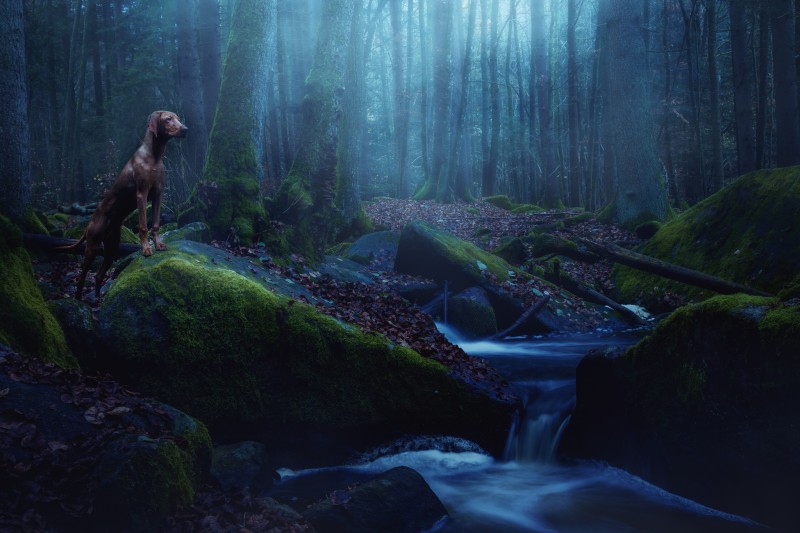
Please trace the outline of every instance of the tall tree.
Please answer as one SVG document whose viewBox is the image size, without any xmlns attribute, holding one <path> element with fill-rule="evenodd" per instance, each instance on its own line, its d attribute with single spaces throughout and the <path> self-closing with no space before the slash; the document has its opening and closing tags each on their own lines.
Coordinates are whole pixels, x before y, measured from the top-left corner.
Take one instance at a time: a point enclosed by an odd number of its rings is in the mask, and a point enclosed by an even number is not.
<svg viewBox="0 0 800 533">
<path fill-rule="evenodd" d="M 746 18 L 747 0 L 730 0 L 729 14 L 731 29 L 731 54 L 734 98 L 736 146 L 737 152 L 737 166 L 738 174 L 742 174 L 756 170 L 752 90 L 751 60 L 748 56 L 748 47 L 749 35 Z"/>
<path fill-rule="evenodd" d="M 712 163 L 709 189 L 703 192 L 707 194 L 715 192 L 721 188 L 724 174 L 722 156 L 722 135 L 720 119 L 719 82 L 716 54 L 717 56 L 717 0 L 707 0 L 706 7 L 707 56 L 709 81 L 710 121 L 712 153 Z"/>
<path fill-rule="evenodd" d="M 578 21 L 578 11 L 577 0 L 568 0 L 567 45 L 567 92 L 569 152 L 569 197 L 570 205 L 578 206 L 581 202 L 580 193 L 583 177 L 580 154 L 579 137 L 579 114 L 577 49 L 575 32 Z"/>
<path fill-rule="evenodd" d="M 548 207 L 556 207 L 559 202 L 559 190 L 557 177 L 553 139 L 551 102 L 552 96 L 552 83 L 543 0 L 531 0 L 531 32 L 533 36 L 531 42 L 532 49 L 531 54 L 533 64 L 531 70 L 531 93 L 536 89 L 536 106 L 538 117 L 538 135 L 531 135 L 532 139 L 536 138 L 540 139 L 539 146 L 542 188 L 541 205 Z"/>
<path fill-rule="evenodd" d="M 184 152 L 186 160 L 188 173 L 192 178 L 190 185 L 196 183 L 204 162 L 207 145 L 207 139 L 205 108 L 203 101 L 202 80 L 198 51 L 197 0 L 186 0 L 182 9 L 176 9 L 177 23 L 177 62 L 178 84 L 180 93 L 182 118 L 187 125 L 192 128 L 192 134 L 188 136 L 184 144 Z"/>
<path fill-rule="evenodd" d="M 641 4 L 636 0 L 610 0 L 601 6 L 598 31 L 605 32 L 605 48 L 601 53 L 607 54 L 616 71 L 606 81 L 604 101 L 607 143 L 609 147 L 606 157 L 610 157 L 616 185 L 615 196 L 609 211 L 613 219 L 622 224 L 631 224 L 650 219 L 664 220 L 667 214 L 667 197 L 657 157 L 653 127 L 650 117 L 652 109 L 648 87 L 647 53 L 641 31 L 643 26 Z"/>
<path fill-rule="evenodd" d="M 235 231 L 244 243 L 249 243 L 255 235 L 264 212 L 260 200 L 260 183 L 263 176 L 263 126 L 266 115 L 265 107 L 266 55 L 267 31 L 272 14 L 271 3 L 258 0 L 237 0 L 233 7 L 230 33 L 225 64 L 214 123 L 209 140 L 208 154 L 202 173 L 203 181 L 216 184 L 216 192 L 212 201 L 206 205 L 208 213 L 207 217 L 214 235 L 224 237 L 230 231 Z"/>
<path fill-rule="evenodd" d="M 444 201 L 453 199 L 453 191 L 449 189 L 447 181 L 447 159 L 449 140 L 449 126 L 452 72 L 450 51 L 451 41 L 453 6 L 451 0 L 432 0 L 429 4 L 431 11 L 432 29 L 432 57 L 433 87 L 432 102 L 433 120 L 431 166 L 429 177 L 414 197 L 421 199 L 434 198 Z"/>
<path fill-rule="evenodd" d="M 0 100 L 4 105 L 4 111 L 0 115 L 0 132 L 3 132 L 3 141 L 0 145 L 0 210 L 14 219 L 20 219 L 31 205 L 31 174 L 29 144 L 30 136 L 27 107 L 26 70 L 23 24 L 23 0 L 5 0 L 0 7 L 0 55 Z"/>
<path fill-rule="evenodd" d="M 350 99 L 344 78 L 345 72 L 351 73 L 363 63 L 361 56 L 353 57 L 353 41 L 351 31 L 360 27 L 354 21 L 361 15 L 360 0 L 329 0 L 324 6 L 313 65 L 306 81 L 305 97 L 303 101 L 301 142 L 291 170 L 272 201 L 273 215 L 291 224 L 289 239 L 295 249 L 313 259 L 321 257 L 325 249 L 342 231 L 345 221 L 337 206 L 337 194 L 353 186 L 345 182 L 353 175 L 346 165 L 352 163 L 348 157 L 342 162 L 340 149 L 346 149 L 339 133 L 347 133 L 346 141 L 351 142 L 357 138 L 357 132 L 348 133 L 349 123 L 342 124 L 343 115 L 355 110 L 345 109 L 345 99 Z M 357 212 L 348 214 L 355 219 Z"/>
<path fill-rule="evenodd" d="M 798 122 L 798 85 L 795 61 L 795 23 L 793 0 L 772 0 L 772 41 L 775 111 L 776 141 L 776 164 L 781 167 L 800 164 L 800 122 Z"/>
<path fill-rule="evenodd" d="M 408 192 L 408 170 L 407 165 L 408 143 L 409 107 L 409 96 L 406 90 L 406 81 L 404 77 L 404 70 L 403 27 L 401 19 L 401 0 L 389 0 L 390 19 L 392 30 L 392 58 L 394 101 L 394 141 L 398 175 L 397 180 L 400 196 L 406 196 Z M 411 12 L 407 16 L 411 19 Z"/>
<path fill-rule="evenodd" d="M 491 132 L 488 159 L 484 160 L 483 168 L 482 191 L 482 196 L 492 196 L 495 192 L 498 158 L 500 146 L 500 132 L 501 128 L 500 109 L 500 90 L 498 76 L 498 54 L 500 37 L 499 26 L 499 0 L 491 0 L 488 60 L 489 87 L 491 116 Z"/>
<path fill-rule="evenodd" d="M 468 200 L 474 199 L 469 184 L 465 179 L 458 179 L 460 166 L 460 150 L 464 133 L 464 125 L 466 110 L 469 98 L 469 73 L 471 68 L 473 40 L 475 29 L 478 0 L 470 0 L 465 50 L 462 60 L 460 76 L 458 83 L 458 94 L 455 106 L 455 122 L 454 131 L 451 140 L 448 161 L 448 182 L 457 199 Z"/>
</svg>

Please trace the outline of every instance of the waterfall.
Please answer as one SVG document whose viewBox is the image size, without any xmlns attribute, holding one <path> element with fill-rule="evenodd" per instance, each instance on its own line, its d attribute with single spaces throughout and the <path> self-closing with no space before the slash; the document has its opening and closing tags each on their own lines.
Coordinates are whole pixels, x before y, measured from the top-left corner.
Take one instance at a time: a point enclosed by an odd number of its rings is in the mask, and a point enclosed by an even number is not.
<svg viewBox="0 0 800 533">
<path fill-rule="evenodd" d="M 512 425 L 504 456 L 504 460 L 528 463 L 550 463 L 554 461 L 558 443 L 569 420 L 571 411 L 574 404 L 574 388 L 564 383 L 548 390 L 541 391 L 526 402 L 525 411 L 519 421 Z"/>
</svg>

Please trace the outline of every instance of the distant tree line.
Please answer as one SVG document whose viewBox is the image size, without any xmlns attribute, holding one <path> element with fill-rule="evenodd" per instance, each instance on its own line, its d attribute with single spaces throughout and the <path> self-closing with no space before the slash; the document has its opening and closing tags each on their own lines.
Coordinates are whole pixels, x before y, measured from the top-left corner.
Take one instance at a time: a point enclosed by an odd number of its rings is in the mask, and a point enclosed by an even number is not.
<svg viewBox="0 0 800 533">
<path fill-rule="evenodd" d="M 735 176 L 758 168 L 800 164 L 797 75 L 800 68 L 800 0 L 163 0 L 10 0 L 0 10 L 4 25 L 22 13 L 25 42 L 3 35 L 3 56 L 19 57 L 25 73 L 24 95 L 10 77 L 2 86 L 4 102 L 22 102 L 30 132 L 29 155 L 33 199 L 42 206 L 92 200 L 140 142 L 149 112 L 163 107 L 178 112 L 190 128 L 190 137 L 169 147 L 170 204 L 175 211 L 221 181 L 228 170 L 249 173 L 249 184 L 229 186 L 243 197 L 269 197 L 268 216 L 298 222 L 311 212 L 343 215 L 340 224 L 351 224 L 359 201 L 380 195 L 456 201 L 504 193 L 517 202 L 607 210 L 620 222 L 666 217 L 671 206 L 691 205 L 716 191 Z M 231 121 L 247 124 L 250 145 L 245 167 L 236 150 L 216 157 L 214 144 L 230 140 Z M 229 222 L 268 215 L 255 207 L 214 213 Z M 318 246 L 335 236 L 315 238 Z"/>
</svg>

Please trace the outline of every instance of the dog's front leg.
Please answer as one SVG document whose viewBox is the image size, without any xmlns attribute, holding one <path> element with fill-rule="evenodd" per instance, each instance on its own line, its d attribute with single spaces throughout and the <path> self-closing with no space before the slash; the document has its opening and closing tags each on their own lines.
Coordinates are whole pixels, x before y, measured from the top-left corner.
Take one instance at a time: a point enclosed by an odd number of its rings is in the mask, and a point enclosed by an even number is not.
<svg viewBox="0 0 800 533">
<path fill-rule="evenodd" d="M 158 188 L 153 196 L 152 204 L 153 208 L 153 220 L 151 232 L 155 245 L 157 251 L 162 251 L 167 249 L 167 245 L 161 241 L 159 234 L 160 224 L 160 216 L 161 202 L 163 194 L 163 189 Z"/>
<path fill-rule="evenodd" d="M 136 197 L 137 203 L 139 223 L 139 234 L 141 245 L 142 256 L 149 256 L 153 254 L 148 239 L 148 233 L 146 211 L 149 188 L 145 189 L 137 189 Z"/>
</svg>

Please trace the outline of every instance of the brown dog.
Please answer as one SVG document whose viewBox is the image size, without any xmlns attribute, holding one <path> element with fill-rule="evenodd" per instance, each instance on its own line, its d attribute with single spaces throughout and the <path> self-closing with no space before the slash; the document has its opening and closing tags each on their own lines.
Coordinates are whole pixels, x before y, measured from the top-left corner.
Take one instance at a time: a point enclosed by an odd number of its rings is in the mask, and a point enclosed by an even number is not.
<svg viewBox="0 0 800 533">
<path fill-rule="evenodd" d="M 88 227 L 78 242 L 62 249 L 75 249 L 86 241 L 84 257 L 77 285 L 76 298 L 81 300 L 84 283 L 88 270 L 99 252 L 102 242 L 104 259 L 95 276 L 95 295 L 99 296 L 102 283 L 106 273 L 117 253 L 120 241 L 122 223 L 134 209 L 138 208 L 139 232 L 142 255 L 147 256 L 153 255 L 148 239 L 146 211 L 148 201 L 152 201 L 153 213 L 152 236 L 157 250 L 165 250 L 166 246 L 159 238 L 161 200 L 166 180 L 163 164 L 163 157 L 167 142 L 174 137 L 184 137 L 189 129 L 178 120 L 177 114 L 167 111 L 155 111 L 149 117 L 147 130 L 142 144 L 125 165 L 110 189 L 105 191 L 104 196 L 93 215 Z"/>
</svg>

